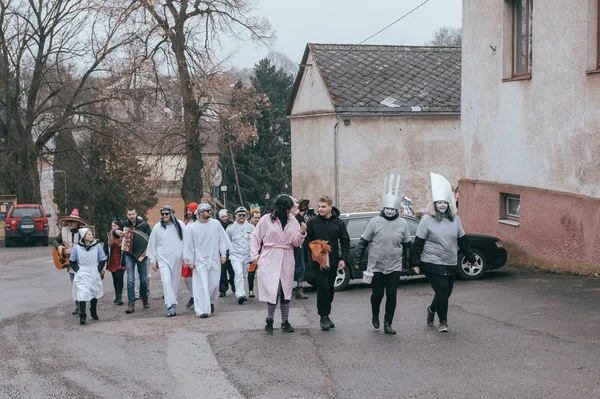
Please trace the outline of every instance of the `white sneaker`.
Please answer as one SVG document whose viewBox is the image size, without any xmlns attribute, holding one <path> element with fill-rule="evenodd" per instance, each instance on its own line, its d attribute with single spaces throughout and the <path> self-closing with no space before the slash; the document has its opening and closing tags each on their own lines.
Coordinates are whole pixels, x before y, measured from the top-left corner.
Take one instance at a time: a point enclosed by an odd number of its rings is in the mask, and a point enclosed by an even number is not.
<svg viewBox="0 0 600 399">
<path fill-rule="evenodd" d="M 438 326 L 438 331 L 441 332 L 448 332 L 448 324 L 446 323 L 440 323 L 439 328 Z"/>
</svg>

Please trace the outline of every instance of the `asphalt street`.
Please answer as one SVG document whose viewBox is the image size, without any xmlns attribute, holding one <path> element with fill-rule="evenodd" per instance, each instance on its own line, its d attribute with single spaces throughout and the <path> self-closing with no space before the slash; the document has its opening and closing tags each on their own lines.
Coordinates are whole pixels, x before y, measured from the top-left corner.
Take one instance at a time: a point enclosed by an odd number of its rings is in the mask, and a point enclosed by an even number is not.
<svg viewBox="0 0 600 399">
<path fill-rule="evenodd" d="M 331 317 L 337 328 L 328 332 L 319 331 L 315 291 L 308 290 L 309 300 L 293 300 L 290 321 L 298 330 L 290 335 L 279 331 L 269 337 L 263 330 L 267 307 L 255 299 L 240 307 L 232 294 L 218 300 L 215 315 L 203 320 L 182 305 L 189 299 L 182 282 L 177 317 L 167 319 L 157 272 L 154 276 L 150 310 L 138 307 L 133 315 L 124 314 L 125 307 L 114 306 L 110 274 L 104 281 L 106 295 L 99 302 L 99 320 L 80 327 L 77 316 L 71 316 L 70 283 L 65 271 L 54 270 L 48 247 L 0 249 L 0 398 L 350 398 L 599 398 L 600 390 L 600 279 L 554 275 L 506 267 L 476 282 L 457 282 L 450 303 L 448 335 L 425 325 L 425 307 L 432 297 L 432 290 L 423 278 L 403 280 L 398 292 L 398 306 L 393 327 L 399 332 L 395 337 L 373 329 L 370 323 L 370 286 L 354 282 L 346 292 L 336 293 Z"/>
</svg>

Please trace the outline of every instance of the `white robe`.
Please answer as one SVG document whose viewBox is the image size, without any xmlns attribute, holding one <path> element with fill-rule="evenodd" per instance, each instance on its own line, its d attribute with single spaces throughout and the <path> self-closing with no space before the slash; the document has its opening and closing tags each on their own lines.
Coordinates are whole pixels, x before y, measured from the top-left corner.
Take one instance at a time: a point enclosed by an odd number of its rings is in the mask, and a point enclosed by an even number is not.
<svg viewBox="0 0 600 399">
<path fill-rule="evenodd" d="M 93 299 L 100 299 L 103 295 L 103 287 L 101 277 L 98 271 L 98 262 L 106 260 L 106 256 L 101 246 L 95 240 L 95 244 L 87 249 L 83 246 L 79 244 L 73 247 L 70 256 L 70 261 L 76 261 L 80 269 L 75 274 L 72 289 L 73 301 L 89 301 Z"/>
<path fill-rule="evenodd" d="M 251 262 L 250 255 L 250 245 L 251 235 L 255 227 L 247 222 L 241 224 L 236 221 L 228 226 L 226 231 L 231 243 L 231 248 L 229 252 L 229 257 L 234 273 L 234 277 L 236 290 L 235 294 L 237 298 L 245 297 L 245 286 L 248 274 L 248 268 Z"/>
<path fill-rule="evenodd" d="M 179 236 L 175 224 L 166 225 L 166 230 L 159 221 L 153 228 L 149 240 L 147 249 L 148 265 L 151 266 L 158 264 L 160 274 L 163 287 L 164 299 L 167 308 L 173 305 L 177 305 L 177 293 L 180 285 L 183 251 L 183 240 Z M 183 233 L 185 229 L 184 223 L 178 220 Z"/>
<path fill-rule="evenodd" d="M 211 304 L 215 304 L 218 292 L 221 269 L 220 257 L 225 257 L 230 247 L 230 243 L 227 235 L 219 222 L 213 219 L 210 219 L 204 223 L 197 221 L 187 226 L 184 235 L 184 262 L 194 265 L 193 278 L 193 291 L 195 312 L 199 316 L 203 314 L 210 315 L 211 311 Z"/>
</svg>

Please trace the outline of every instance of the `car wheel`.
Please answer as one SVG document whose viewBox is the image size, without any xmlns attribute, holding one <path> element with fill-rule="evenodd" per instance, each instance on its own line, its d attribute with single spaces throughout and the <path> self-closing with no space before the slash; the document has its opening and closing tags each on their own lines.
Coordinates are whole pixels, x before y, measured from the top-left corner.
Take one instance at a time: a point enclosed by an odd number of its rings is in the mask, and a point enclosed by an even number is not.
<svg viewBox="0 0 600 399">
<path fill-rule="evenodd" d="M 348 266 L 349 265 L 345 265 L 344 269 L 340 271 L 338 269 L 337 274 L 334 283 L 334 290 L 337 291 L 342 291 L 346 289 L 350 281 L 351 277 L 351 272 Z"/>
<path fill-rule="evenodd" d="M 42 242 L 43 246 L 49 246 L 49 237 L 47 236 L 45 237 L 43 237 Z"/>
<path fill-rule="evenodd" d="M 461 279 L 466 280 L 475 280 L 483 278 L 488 268 L 487 260 L 483 252 L 478 249 L 472 249 L 476 259 L 475 265 L 470 265 L 467 259 L 464 255 L 460 254 L 459 253 L 458 273 Z"/>
</svg>

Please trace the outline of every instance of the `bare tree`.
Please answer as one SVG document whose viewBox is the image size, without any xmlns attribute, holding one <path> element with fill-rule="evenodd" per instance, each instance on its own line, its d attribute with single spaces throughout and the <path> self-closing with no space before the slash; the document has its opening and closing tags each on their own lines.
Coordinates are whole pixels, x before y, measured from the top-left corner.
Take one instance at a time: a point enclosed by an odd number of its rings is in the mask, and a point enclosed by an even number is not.
<svg viewBox="0 0 600 399">
<path fill-rule="evenodd" d="M 224 35 L 238 39 L 250 39 L 266 42 L 273 38 L 269 24 L 266 20 L 250 15 L 256 0 L 139 0 L 145 14 L 155 25 L 148 31 L 146 57 L 152 60 L 156 68 L 172 76 L 178 81 L 183 112 L 183 133 L 186 139 L 186 166 L 182 182 L 182 196 L 185 202 L 200 201 L 203 195 L 202 120 L 208 118 L 218 118 L 217 114 L 210 109 L 213 103 L 212 85 L 219 66 L 217 55 L 221 49 L 220 38 Z"/>
<path fill-rule="evenodd" d="M 105 0 L 1 0 L 0 5 L 0 90 L 0 189 L 15 193 L 20 201 L 37 203 L 40 199 L 40 187 L 38 161 L 47 149 L 49 142 L 58 132 L 71 128 L 74 119 L 83 118 L 93 104 L 102 100 L 92 84 L 94 77 L 105 73 L 113 56 L 117 56 L 121 48 L 132 43 L 137 39 L 141 23 L 130 18 L 133 2 Z"/>
<path fill-rule="evenodd" d="M 445 26 L 435 30 L 433 34 L 433 40 L 428 44 L 435 46 L 440 46 L 461 47 L 462 41 L 462 28 Z"/>
<path fill-rule="evenodd" d="M 287 73 L 295 76 L 298 71 L 298 64 L 291 60 L 286 54 L 274 51 L 270 51 L 267 56 L 267 57 L 271 62 L 272 65 L 276 67 L 276 69 L 283 69 Z"/>
</svg>

